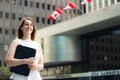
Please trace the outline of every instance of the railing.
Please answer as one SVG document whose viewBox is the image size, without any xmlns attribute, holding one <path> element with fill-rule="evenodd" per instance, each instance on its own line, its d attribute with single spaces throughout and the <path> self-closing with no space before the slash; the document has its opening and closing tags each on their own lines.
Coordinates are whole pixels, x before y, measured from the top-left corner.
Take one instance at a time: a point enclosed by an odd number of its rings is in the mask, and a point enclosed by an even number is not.
<svg viewBox="0 0 120 80">
<path fill-rule="evenodd" d="M 74 78 L 87 77 L 92 77 L 105 76 L 109 76 L 113 75 L 111 76 L 120 75 L 120 70 L 107 70 L 106 71 L 102 71 L 88 72 L 80 73 L 66 74 L 56 75 L 48 76 L 44 76 L 41 78 L 46 79 L 48 80 L 49 79 L 61 79 L 70 78 Z"/>
<path fill-rule="evenodd" d="M 116 0 L 92 0 L 91 3 L 87 3 L 86 6 L 86 13 L 93 12 L 97 10 L 99 10 L 112 5 L 115 4 L 116 4 L 120 1 Z"/>
</svg>

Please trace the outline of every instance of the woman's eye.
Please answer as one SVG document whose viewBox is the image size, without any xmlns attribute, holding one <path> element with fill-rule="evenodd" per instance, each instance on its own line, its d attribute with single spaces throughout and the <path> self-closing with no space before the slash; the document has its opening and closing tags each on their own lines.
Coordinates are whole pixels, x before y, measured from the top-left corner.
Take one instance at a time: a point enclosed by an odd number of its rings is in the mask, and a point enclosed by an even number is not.
<svg viewBox="0 0 120 80">
<path fill-rule="evenodd" d="M 31 23 L 30 26 L 33 26 Z"/>
<path fill-rule="evenodd" d="M 26 24 L 23 25 L 30 25 L 26 23 Z"/>
<path fill-rule="evenodd" d="M 31 25 L 29 26 L 34 26 L 31 24 L 25 23 L 27 24 L 23 24 L 26 26 Z"/>
</svg>

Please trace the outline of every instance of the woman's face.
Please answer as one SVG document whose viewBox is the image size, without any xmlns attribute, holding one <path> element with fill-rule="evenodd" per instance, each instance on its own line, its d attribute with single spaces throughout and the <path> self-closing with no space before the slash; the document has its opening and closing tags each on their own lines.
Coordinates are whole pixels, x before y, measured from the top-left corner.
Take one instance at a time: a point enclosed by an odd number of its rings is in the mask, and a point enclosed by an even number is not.
<svg viewBox="0 0 120 80">
<path fill-rule="evenodd" d="M 23 27 L 21 27 L 21 28 L 23 32 L 23 34 L 29 35 L 30 34 L 33 32 L 33 23 L 29 20 L 25 20 Z"/>
</svg>

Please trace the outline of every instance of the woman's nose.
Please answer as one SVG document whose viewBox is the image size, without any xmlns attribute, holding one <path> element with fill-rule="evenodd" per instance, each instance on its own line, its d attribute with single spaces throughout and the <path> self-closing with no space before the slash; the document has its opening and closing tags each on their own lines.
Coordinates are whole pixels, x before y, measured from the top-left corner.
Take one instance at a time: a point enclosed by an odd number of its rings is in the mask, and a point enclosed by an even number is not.
<svg viewBox="0 0 120 80">
<path fill-rule="evenodd" d="M 32 25 L 28 24 L 28 28 L 29 27 Z"/>
</svg>

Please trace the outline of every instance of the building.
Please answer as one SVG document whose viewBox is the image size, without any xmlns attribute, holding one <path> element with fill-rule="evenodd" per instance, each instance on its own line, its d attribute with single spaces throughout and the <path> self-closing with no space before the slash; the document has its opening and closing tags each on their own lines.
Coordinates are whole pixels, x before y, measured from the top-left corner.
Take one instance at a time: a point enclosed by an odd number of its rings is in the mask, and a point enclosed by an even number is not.
<svg viewBox="0 0 120 80">
<path fill-rule="evenodd" d="M 120 65 L 119 61 L 120 55 L 120 47 L 119 43 L 120 39 L 120 27 L 119 29 L 120 23 L 120 13 L 119 8 L 120 10 L 120 4 L 119 0 L 93 0 L 90 4 L 86 4 L 85 9 L 86 14 L 84 14 L 68 20 L 39 30 L 37 35 L 38 41 L 42 42 L 43 51 L 45 62 L 45 68 L 42 73 L 43 77 L 44 80 L 50 80 L 48 79 L 57 80 L 107 80 L 119 80 L 120 78 L 120 69 L 119 71 Z"/>
<path fill-rule="evenodd" d="M 59 20 L 50 21 L 48 18 L 48 16 L 52 14 L 55 9 L 59 8 L 64 5 L 65 7 L 68 1 L 69 2 L 70 0 L 65 1 L 59 0 L 0 0 L 0 64 L 4 65 L 4 58 L 6 54 L 8 49 L 11 42 L 15 37 L 16 31 L 16 29 L 20 21 L 23 17 L 30 17 L 34 19 L 35 23 L 35 24 L 37 27 L 37 29 L 40 29 L 48 26 L 49 28 L 49 25 L 52 25 L 68 19 L 78 15 L 78 13 L 74 14 L 71 15 L 71 17 L 69 16 L 63 15 L 62 18 L 57 19 Z M 77 3 L 78 0 L 74 0 L 72 1 Z M 67 15 L 69 14 L 70 15 L 70 12 L 66 12 Z M 60 5 L 57 5 L 58 4 Z"/>
</svg>

